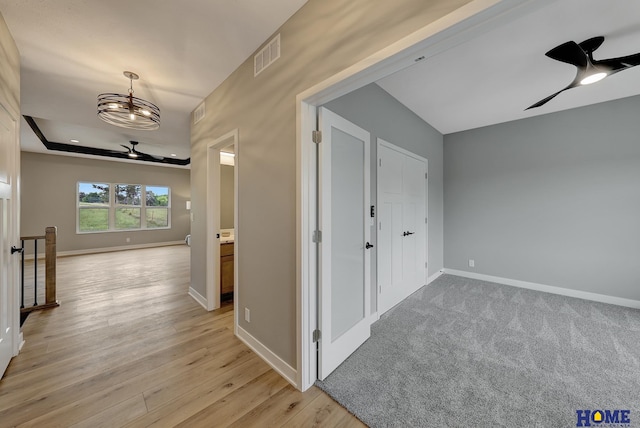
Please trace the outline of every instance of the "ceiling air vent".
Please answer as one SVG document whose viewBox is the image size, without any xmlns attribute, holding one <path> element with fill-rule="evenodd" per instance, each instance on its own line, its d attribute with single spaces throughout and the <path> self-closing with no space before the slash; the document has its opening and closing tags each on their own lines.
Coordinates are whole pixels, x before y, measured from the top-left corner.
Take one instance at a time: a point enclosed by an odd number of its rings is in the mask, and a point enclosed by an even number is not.
<svg viewBox="0 0 640 428">
<path fill-rule="evenodd" d="M 259 74 L 280 57 L 280 34 L 277 34 L 272 40 L 267 43 L 267 45 L 256 54 L 254 58 L 254 77 Z"/>
<path fill-rule="evenodd" d="M 205 117 L 205 103 L 203 102 L 194 110 L 193 115 L 193 124 L 197 123 Z"/>
</svg>

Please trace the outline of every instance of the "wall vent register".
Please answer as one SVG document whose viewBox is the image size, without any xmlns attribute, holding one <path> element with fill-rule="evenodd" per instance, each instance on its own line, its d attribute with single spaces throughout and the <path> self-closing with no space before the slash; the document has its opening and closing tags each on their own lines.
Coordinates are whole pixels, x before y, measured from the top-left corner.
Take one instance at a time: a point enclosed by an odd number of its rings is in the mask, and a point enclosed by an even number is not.
<svg viewBox="0 0 640 428">
<path fill-rule="evenodd" d="M 254 77 L 261 73 L 263 71 L 280 57 L 280 34 L 278 34 L 261 49 L 254 57 Z"/>
</svg>

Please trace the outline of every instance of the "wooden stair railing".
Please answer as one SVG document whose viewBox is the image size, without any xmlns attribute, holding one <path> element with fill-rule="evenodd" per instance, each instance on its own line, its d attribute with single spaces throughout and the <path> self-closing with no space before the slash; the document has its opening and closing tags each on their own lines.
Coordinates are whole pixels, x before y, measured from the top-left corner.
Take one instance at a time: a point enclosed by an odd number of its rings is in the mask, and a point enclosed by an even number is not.
<svg viewBox="0 0 640 428">
<path fill-rule="evenodd" d="M 59 306 L 59 302 L 56 299 L 56 264 L 57 252 L 56 247 L 57 227 L 45 227 L 45 235 L 39 236 L 29 236 L 21 237 L 22 250 L 21 269 L 21 313 L 25 314 L 33 311 L 51 308 Z M 34 272 L 33 276 L 34 280 L 34 297 L 32 306 L 25 306 L 25 241 L 34 241 Z M 38 240 L 45 240 L 45 304 L 39 304 L 38 302 Z"/>
</svg>

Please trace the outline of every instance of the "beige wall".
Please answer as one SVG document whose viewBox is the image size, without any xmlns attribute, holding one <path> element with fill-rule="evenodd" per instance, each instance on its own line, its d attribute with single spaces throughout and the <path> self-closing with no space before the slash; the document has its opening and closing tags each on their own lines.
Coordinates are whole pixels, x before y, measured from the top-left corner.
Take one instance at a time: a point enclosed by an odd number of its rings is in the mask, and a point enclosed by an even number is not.
<svg viewBox="0 0 640 428">
<path fill-rule="evenodd" d="M 21 236 L 42 235 L 46 226 L 58 226 L 58 251 L 86 250 L 184 240 L 189 231 L 189 213 L 186 209 L 185 201 L 190 199 L 190 175 L 189 170 L 134 163 L 129 163 L 27 152 L 22 152 L 22 171 Z M 83 234 L 76 234 L 76 193 L 78 181 L 111 182 L 168 186 L 171 188 L 171 229 L 161 230 L 125 231 Z M 127 244 L 126 238 L 131 239 Z"/>
<path fill-rule="evenodd" d="M 4 100 L 16 113 L 20 111 L 20 56 L 15 43 L 1 14 L 0 15 L 0 100 Z"/>
<path fill-rule="evenodd" d="M 234 73 L 205 100 L 207 116 L 192 128 L 192 165 L 191 174 L 194 221 L 192 225 L 192 288 L 205 296 L 206 251 L 206 206 L 206 144 L 235 128 L 239 129 L 238 170 L 239 174 L 239 253 L 237 257 L 239 269 L 239 307 L 242 314 L 245 307 L 251 309 L 251 324 L 240 317 L 240 326 L 292 367 L 296 368 L 296 193 L 296 109 L 295 98 L 297 94 L 469 2 L 469 0 L 353 0 L 348 2 L 336 0 L 311 0 L 281 27 L 281 58 L 254 79 L 253 72 L 253 57 L 248 58 Z"/>
</svg>

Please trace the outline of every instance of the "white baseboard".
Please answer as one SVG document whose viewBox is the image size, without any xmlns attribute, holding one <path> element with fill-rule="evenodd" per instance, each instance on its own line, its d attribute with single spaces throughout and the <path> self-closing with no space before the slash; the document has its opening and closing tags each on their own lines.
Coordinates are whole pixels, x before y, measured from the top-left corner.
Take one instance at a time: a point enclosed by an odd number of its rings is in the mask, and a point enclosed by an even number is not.
<svg viewBox="0 0 640 428">
<path fill-rule="evenodd" d="M 297 371 L 288 364 L 245 330 L 241 327 L 237 325 L 237 334 L 236 336 L 250 348 L 286 380 L 291 384 L 298 389 L 300 389 L 296 381 L 297 377 Z"/>
<path fill-rule="evenodd" d="M 194 289 L 191 287 L 189 287 L 189 293 L 188 291 L 189 296 L 190 296 L 206 310 L 208 311 L 207 304 L 207 299 L 200 294 Z"/>
<path fill-rule="evenodd" d="M 427 285 L 428 285 L 439 277 L 445 273 L 444 270 L 445 269 L 440 269 L 439 271 L 429 277 L 428 276 Z"/>
<path fill-rule="evenodd" d="M 186 245 L 183 239 L 179 241 L 173 241 L 142 244 L 138 244 L 122 246 L 88 249 L 64 251 L 57 251 L 57 257 L 61 257 L 101 253 L 121 251 L 149 248 L 178 245 Z M 32 254 L 25 254 L 25 260 L 34 260 L 34 255 Z M 44 251 L 38 253 L 38 259 L 44 259 L 45 257 Z"/>
<path fill-rule="evenodd" d="M 464 277 L 492 282 L 522 288 L 554 294 L 583 299 L 593 301 L 621 306 L 640 309 L 640 301 L 578 290 L 546 285 L 535 283 L 511 279 L 458 270 L 445 268 L 443 273 Z"/>
</svg>

